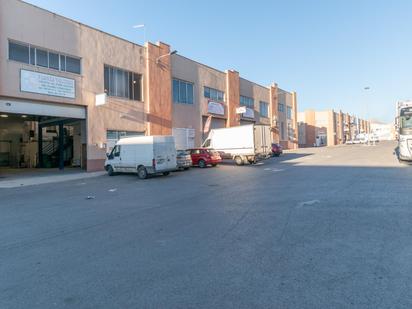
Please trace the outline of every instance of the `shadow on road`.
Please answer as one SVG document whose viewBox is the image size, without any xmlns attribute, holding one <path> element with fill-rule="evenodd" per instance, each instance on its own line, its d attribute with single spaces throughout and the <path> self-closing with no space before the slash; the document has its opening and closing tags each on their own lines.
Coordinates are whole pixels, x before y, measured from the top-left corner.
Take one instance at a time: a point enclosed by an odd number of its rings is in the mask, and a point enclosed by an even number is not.
<svg viewBox="0 0 412 309">
<path fill-rule="evenodd" d="M 244 166 L 248 166 L 262 165 L 262 163 L 269 162 L 284 162 L 290 160 L 298 159 L 304 157 L 314 155 L 311 153 L 287 153 L 277 157 L 272 157 L 258 161 L 257 164 L 245 164 Z M 236 165 L 234 161 L 235 160 L 225 159 L 219 164 L 223 165 L 234 166 L 237 166 Z"/>
</svg>

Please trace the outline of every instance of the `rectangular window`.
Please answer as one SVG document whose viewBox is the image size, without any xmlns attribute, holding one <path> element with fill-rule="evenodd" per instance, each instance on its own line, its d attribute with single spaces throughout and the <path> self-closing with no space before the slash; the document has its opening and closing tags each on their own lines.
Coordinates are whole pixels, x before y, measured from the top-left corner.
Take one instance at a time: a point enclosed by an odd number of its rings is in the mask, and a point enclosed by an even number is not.
<svg viewBox="0 0 412 309">
<path fill-rule="evenodd" d="M 249 108 L 254 109 L 254 102 L 253 98 L 251 98 L 244 96 L 240 96 L 240 106 L 245 106 Z"/>
<path fill-rule="evenodd" d="M 66 56 L 64 55 L 60 55 L 60 70 L 62 71 L 66 71 Z"/>
<path fill-rule="evenodd" d="M 292 108 L 288 106 L 287 107 L 287 117 L 288 119 L 292 119 Z"/>
<path fill-rule="evenodd" d="M 179 81 L 175 79 L 173 79 L 173 102 L 179 102 Z"/>
<path fill-rule="evenodd" d="M 142 101 L 142 77 L 141 75 L 136 73 L 132 73 L 133 75 L 132 83 L 133 85 L 133 93 L 129 95 L 130 98 L 131 96 L 133 100 Z"/>
<path fill-rule="evenodd" d="M 55 53 L 49 52 L 49 67 L 53 69 L 59 70 L 59 55 Z"/>
<path fill-rule="evenodd" d="M 67 56 L 66 57 L 66 71 L 69 72 L 79 74 L 81 73 L 80 63 L 80 59 Z"/>
<path fill-rule="evenodd" d="M 173 100 L 175 103 L 192 104 L 193 104 L 194 100 L 194 87 L 193 83 L 187 82 L 177 79 L 173 79 Z"/>
<path fill-rule="evenodd" d="M 128 99 L 136 101 L 141 101 L 142 96 L 141 79 L 141 75 L 136 73 L 131 72 L 120 69 L 105 65 L 104 68 L 104 91 L 110 96 L 114 96 Z"/>
<path fill-rule="evenodd" d="M 29 46 L 29 44 L 19 43 L 9 41 L 9 59 L 20 62 L 43 67 L 77 74 L 81 74 L 81 59 L 79 58 L 63 55 L 56 52 L 50 51 L 45 49 L 39 48 L 33 46 Z"/>
<path fill-rule="evenodd" d="M 29 63 L 29 47 L 28 45 L 24 45 L 12 42 L 9 42 L 9 59 L 12 60 L 19 61 L 17 62 Z"/>
<path fill-rule="evenodd" d="M 36 62 L 37 66 L 48 67 L 48 52 L 44 50 L 38 49 L 36 49 Z"/>
<path fill-rule="evenodd" d="M 30 64 L 35 65 L 35 48 L 31 47 L 30 48 Z"/>
<path fill-rule="evenodd" d="M 204 97 L 208 98 L 212 100 L 220 102 L 224 102 L 224 92 L 219 90 L 204 86 Z"/>
<path fill-rule="evenodd" d="M 269 103 L 262 101 L 260 101 L 260 115 L 263 117 L 269 117 Z"/>
<path fill-rule="evenodd" d="M 278 111 L 280 112 L 284 112 L 284 104 L 282 103 L 278 103 Z"/>
<path fill-rule="evenodd" d="M 281 139 L 284 140 L 285 140 L 285 126 L 284 122 L 282 122 L 280 123 L 281 135 Z"/>
</svg>

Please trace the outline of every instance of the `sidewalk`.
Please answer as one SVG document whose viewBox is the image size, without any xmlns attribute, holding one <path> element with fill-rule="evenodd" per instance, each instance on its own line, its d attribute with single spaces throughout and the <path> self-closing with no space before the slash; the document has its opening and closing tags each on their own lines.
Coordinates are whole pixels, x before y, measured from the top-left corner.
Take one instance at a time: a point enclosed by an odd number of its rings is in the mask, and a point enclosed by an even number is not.
<svg viewBox="0 0 412 309">
<path fill-rule="evenodd" d="M 94 172 L 76 171 L 62 174 L 58 174 L 58 172 L 43 174 L 45 173 L 39 174 L 34 173 L 22 174 L 17 174 L 13 176 L 5 177 L 5 179 L 0 178 L 0 189 L 21 187 L 25 186 L 29 186 L 42 184 L 62 182 L 67 181 L 84 179 L 101 176 L 107 173 L 104 171 Z"/>
</svg>

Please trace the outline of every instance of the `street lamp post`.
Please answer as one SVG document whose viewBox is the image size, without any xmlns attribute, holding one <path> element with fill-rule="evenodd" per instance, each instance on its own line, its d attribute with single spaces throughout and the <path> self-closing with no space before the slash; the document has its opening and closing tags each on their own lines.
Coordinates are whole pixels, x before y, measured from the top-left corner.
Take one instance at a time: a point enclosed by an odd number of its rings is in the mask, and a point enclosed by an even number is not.
<svg viewBox="0 0 412 309">
<path fill-rule="evenodd" d="M 366 129 L 367 139 L 367 145 L 370 146 L 370 125 L 367 125 L 367 131 Z M 365 118 L 368 118 L 369 115 L 368 104 L 367 100 L 365 100 L 365 110 L 366 108 Z M 364 88 L 365 92 L 369 90 L 371 89 L 369 88 L 371 87 L 367 86 L 365 87 Z M 366 121 L 368 121 L 367 119 Z"/>
<path fill-rule="evenodd" d="M 138 29 L 143 28 L 144 40 L 143 45 L 146 41 L 146 29 L 145 24 L 137 24 L 139 25 L 134 25 L 133 27 L 134 29 Z"/>
</svg>

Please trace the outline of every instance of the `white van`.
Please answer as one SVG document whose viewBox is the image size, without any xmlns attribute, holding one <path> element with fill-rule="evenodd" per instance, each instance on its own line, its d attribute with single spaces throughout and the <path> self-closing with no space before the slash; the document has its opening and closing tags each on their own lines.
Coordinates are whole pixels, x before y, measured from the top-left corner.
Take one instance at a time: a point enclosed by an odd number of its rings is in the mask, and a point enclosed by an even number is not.
<svg viewBox="0 0 412 309">
<path fill-rule="evenodd" d="M 118 141 L 105 161 L 105 168 L 110 176 L 117 172 L 133 173 L 137 173 L 139 178 L 144 179 L 150 174 L 156 174 L 161 173 L 164 175 L 168 175 L 172 171 L 176 170 L 177 166 L 176 161 L 176 152 L 174 138 L 173 136 L 137 136 L 135 137 L 123 138 Z"/>
</svg>

